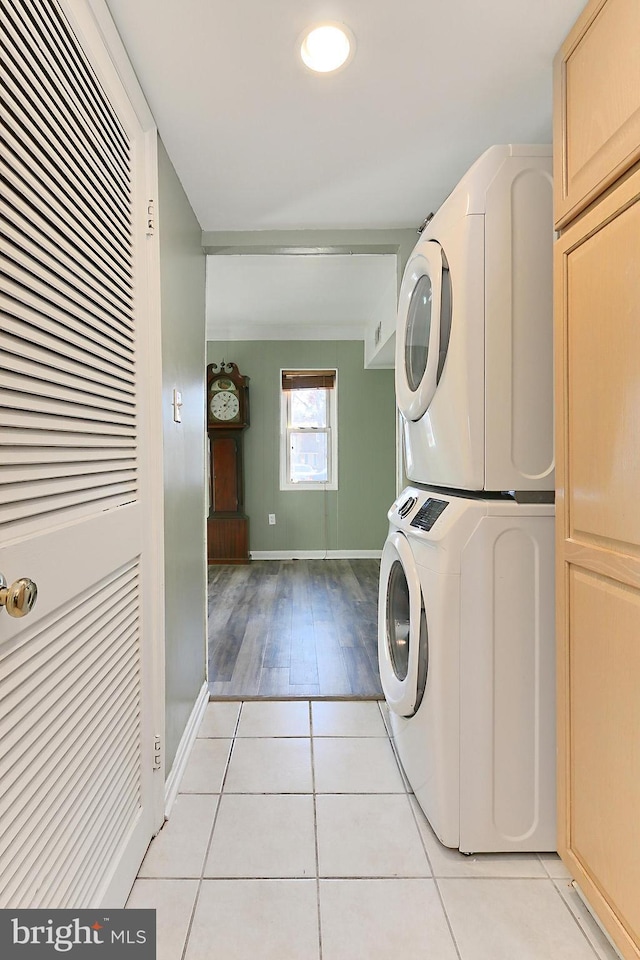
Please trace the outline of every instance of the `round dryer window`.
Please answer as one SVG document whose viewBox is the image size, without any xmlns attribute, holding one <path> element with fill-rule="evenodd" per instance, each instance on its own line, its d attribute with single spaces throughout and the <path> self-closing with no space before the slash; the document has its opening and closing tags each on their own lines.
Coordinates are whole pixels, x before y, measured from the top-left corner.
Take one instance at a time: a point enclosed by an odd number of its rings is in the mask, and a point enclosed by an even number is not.
<svg viewBox="0 0 640 960">
<path fill-rule="evenodd" d="M 405 347 L 405 368 L 408 385 L 412 391 L 416 391 L 422 382 L 427 366 L 431 325 L 432 298 L 433 294 L 430 276 L 423 275 L 418 281 L 413 291 L 407 313 Z"/>
</svg>

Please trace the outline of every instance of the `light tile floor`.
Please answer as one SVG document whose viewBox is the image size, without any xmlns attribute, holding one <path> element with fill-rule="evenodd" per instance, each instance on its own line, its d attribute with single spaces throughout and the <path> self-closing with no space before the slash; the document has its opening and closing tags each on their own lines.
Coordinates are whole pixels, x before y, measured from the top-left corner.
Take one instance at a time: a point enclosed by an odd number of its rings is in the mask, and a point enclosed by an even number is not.
<svg viewBox="0 0 640 960">
<path fill-rule="evenodd" d="M 214 702 L 209 704 L 170 818 L 150 846 L 127 906 L 157 908 L 158 960 L 389 960 L 393 957 L 419 957 L 426 960 L 612 960 L 618 957 L 583 905 L 556 854 L 496 854 L 467 857 L 441 846 L 401 776 L 385 725 L 385 705 L 374 702 Z"/>
</svg>

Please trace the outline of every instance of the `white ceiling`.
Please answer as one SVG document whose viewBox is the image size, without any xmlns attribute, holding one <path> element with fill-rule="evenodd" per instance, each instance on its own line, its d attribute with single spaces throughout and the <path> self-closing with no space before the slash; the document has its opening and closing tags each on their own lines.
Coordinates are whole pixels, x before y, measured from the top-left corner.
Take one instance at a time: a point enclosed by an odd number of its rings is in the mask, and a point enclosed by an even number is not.
<svg viewBox="0 0 640 960">
<path fill-rule="evenodd" d="M 207 340 L 322 339 L 365 339 L 366 330 L 381 324 L 385 326 L 396 305 L 397 267 L 395 255 L 367 256 L 332 255 L 326 256 L 286 255 L 261 255 L 241 256 L 228 255 L 207 257 Z"/>
<path fill-rule="evenodd" d="M 553 56 L 585 0 L 180 0 L 107 0 L 159 127 L 160 134 L 204 231 L 225 231 L 327 228 L 382 228 L 414 226 L 439 205 L 467 168 L 488 145 L 504 142 L 548 142 L 551 135 L 551 66 Z M 313 75 L 303 67 L 297 55 L 297 40 L 307 26 L 326 19 L 346 22 L 357 38 L 357 53 L 348 68 L 334 75 Z"/>
<path fill-rule="evenodd" d="M 204 232 L 415 228 L 430 211 L 435 211 L 468 167 L 490 144 L 506 142 L 548 142 L 551 136 L 552 57 L 586 0 L 118 0 L 106 0 L 150 105 L 164 143 Z M 386 341 L 395 326 L 394 257 L 286 257 L 273 255 L 208 257 L 207 331 L 209 339 L 361 338 L 382 323 Z M 298 56 L 298 41 L 306 27 L 324 20 L 344 21 L 355 35 L 358 49 L 349 67 L 333 75 L 314 75 L 304 68 Z M 221 245 L 234 246 L 227 235 Z"/>
</svg>

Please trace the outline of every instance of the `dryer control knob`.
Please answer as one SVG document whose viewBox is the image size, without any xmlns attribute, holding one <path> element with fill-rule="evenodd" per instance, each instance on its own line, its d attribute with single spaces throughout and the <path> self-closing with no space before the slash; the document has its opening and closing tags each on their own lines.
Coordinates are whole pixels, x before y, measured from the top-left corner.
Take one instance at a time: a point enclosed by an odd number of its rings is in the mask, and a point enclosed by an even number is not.
<svg viewBox="0 0 640 960">
<path fill-rule="evenodd" d="M 398 509 L 398 513 L 401 519 L 404 519 L 411 511 L 416 504 L 417 498 L 412 496 L 407 499 Z"/>
</svg>

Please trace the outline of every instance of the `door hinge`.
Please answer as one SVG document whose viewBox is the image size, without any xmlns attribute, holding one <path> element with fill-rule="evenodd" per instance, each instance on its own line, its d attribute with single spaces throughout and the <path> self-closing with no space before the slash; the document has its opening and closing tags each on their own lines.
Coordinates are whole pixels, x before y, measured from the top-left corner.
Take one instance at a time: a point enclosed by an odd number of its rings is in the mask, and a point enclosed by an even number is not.
<svg viewBox="0 0 640 960">
<path fill-rule="evenodd" d="M 155 232 L 155 204 L 154 200 L 149 200 L 147 207 L 147 227 L 146 231 L 148 236 L 153 236 Z"/>
<path fill-rule="evenodd" d="M 154 738 L 153 768 L 155 770 L 161 769 L 162 757 L 162 749 L 161 738 L 158 734 Z"/>
</svg>

